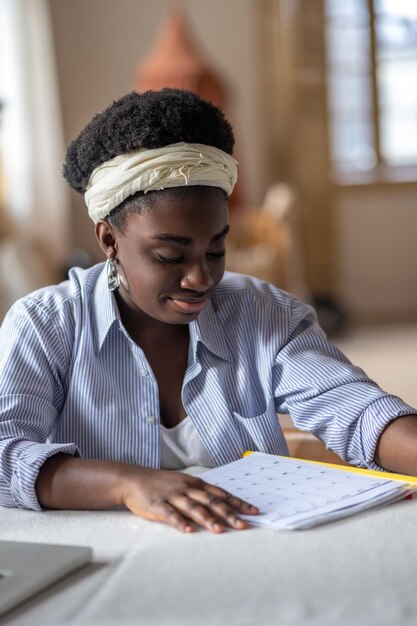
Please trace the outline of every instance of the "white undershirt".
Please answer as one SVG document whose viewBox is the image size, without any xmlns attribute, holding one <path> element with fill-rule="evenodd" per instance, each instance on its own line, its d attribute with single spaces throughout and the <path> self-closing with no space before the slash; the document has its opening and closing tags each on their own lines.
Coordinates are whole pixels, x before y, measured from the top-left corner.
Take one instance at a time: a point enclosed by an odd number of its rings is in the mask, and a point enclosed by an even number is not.
<svg viewBox="0 0 417 626">
<path fill-rule="evenodd" d="M 215 467 L 214 462 L 200 438 L 189 416 L 172 428 L 167 428 L 160 424 L 161 440 L 161 469 L 169 469 L 176 470 L 194 466 Z"/>
</svg>

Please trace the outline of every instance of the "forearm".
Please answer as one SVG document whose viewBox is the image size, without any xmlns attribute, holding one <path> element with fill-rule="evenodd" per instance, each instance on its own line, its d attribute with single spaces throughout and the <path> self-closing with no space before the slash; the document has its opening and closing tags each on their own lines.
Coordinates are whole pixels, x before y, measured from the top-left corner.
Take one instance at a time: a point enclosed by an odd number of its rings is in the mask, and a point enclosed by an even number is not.
<svg viewBox="0 0 417 626">
<path fill-rule="evenodd" d="M 398 473 L 413 475 L 417 475 L 417 415 L 407 415 L 396 419 L 388 424 L 382 433 L 378 441 L 375 452 L 375 462 L 385 469 Z"/>
<path fill-rule="evenodd" d="M 128 466 L 123 463 L 111 461 L 80 459 L 64 454 L 57 454 L 47 460 L 41 468 L 35 486 L 36 492 L 40 505 L 45 508 L 58 509 L 104 509 L 122 503 L 121 496 L 123 478 Z"/>
</svg>

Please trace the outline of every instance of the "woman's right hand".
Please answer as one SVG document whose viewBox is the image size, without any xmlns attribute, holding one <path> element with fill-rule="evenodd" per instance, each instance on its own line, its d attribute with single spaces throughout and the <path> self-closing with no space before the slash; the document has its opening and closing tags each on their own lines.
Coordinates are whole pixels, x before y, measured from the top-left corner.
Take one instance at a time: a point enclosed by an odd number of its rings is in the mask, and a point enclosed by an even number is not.
<svg viewBox="0 0 417 626">
<path fill-rule="evenodd" d="M 150 469 L 115 461 L 76 458 L 62 453 L 49 457 L 40 469 L 35 488 L 39 503 L 43 508 L 60 509 L 82 509 L 87 510 L 106 509 L 116 505 L 123 505 L 139 516 L 149 520 L 164 522 L 183 532 L 192 532 L 198 526 L 215 533 L 221 532 L 227 527 L 240 530 L 246 528 L 246 522 L 239 518 L 239 514 L 258 514 L 258 509 L 218 487 L 209 484 L 197 477 L 174 471 Z"/>
<path fill-rule="evenodd" d="M 197 525 L 214 533 L 223 532 L 227 526 L 240 531 L 247 527 L 247 523 L 239 517 L 239 514 L 251 514 L 255 515 L 259 512 L 257 508 L 220 488 L 209 484 L 197 477 L 174 471 L 149 469 L 135 466 L 127 466 L 122 471 L 123 476 L 116 487 L 118 503 L 124 505 L 135 514 L 146 519 L 165 523 L 185 533 L 194 531 Z"/>
</svg>

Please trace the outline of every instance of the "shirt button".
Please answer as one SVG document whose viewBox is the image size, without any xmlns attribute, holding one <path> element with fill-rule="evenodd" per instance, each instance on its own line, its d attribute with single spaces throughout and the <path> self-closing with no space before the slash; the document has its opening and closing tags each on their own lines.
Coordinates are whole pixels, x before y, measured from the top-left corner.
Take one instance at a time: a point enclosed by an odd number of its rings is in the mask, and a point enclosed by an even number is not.
<svg viewBox="0 0 417 626">
<path fill-rule="evenodd" d="M 144 377 L 150 376 L 149 375 L 149 371 L 146 369 L 141 369 L 140 371 L 140 375 Z"/>
<path fill-rule="evenodd" d="M 147 416 L 145 421 L 150 424 L 154 424 L 157 420 L 155 416 Z"/>
</svg>

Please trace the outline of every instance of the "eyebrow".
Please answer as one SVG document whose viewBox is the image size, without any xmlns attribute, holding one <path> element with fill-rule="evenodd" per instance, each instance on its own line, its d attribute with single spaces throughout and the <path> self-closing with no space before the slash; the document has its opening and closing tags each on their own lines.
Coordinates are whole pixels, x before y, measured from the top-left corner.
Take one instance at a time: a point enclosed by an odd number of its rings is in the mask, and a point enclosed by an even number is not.
<svg viewBox="0 0 417 626">
<path fill-rule="evenodd" d="M 191 246 L 194 241 L 190 238 L 181 236 L 169 233 L 160 233 L 149 238 L 151 239 L 166 242 L 173 242 L 182 245 L 187 246 Z M 228 233 L 230 229 L 230 225 L 226 225 L 224 229 L 220 232 L 214 235 L 210 240 L 210 244 L 214 243 L 220 240 Z"/>
</svg>

